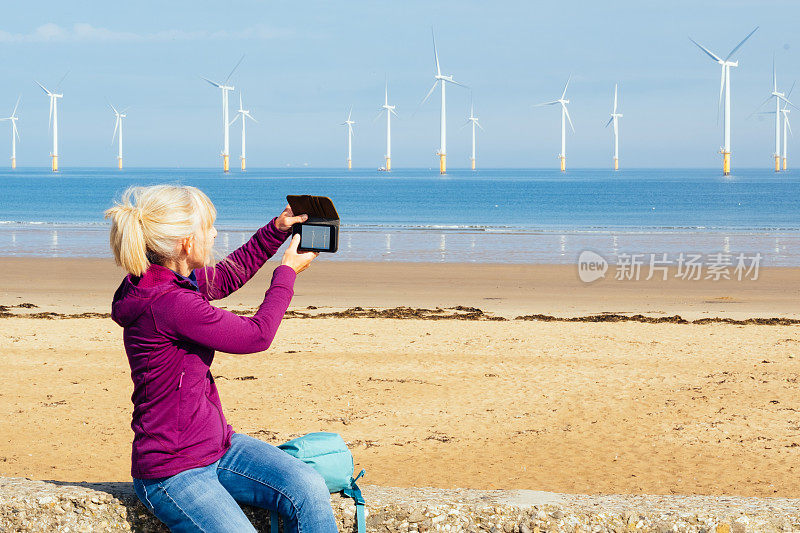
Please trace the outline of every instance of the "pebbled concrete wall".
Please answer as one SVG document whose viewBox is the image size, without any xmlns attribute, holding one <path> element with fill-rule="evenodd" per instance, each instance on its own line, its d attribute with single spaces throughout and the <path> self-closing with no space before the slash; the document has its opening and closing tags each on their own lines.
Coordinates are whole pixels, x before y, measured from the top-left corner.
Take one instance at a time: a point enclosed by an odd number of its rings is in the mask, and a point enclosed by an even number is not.
<svg viewBox="0 0 800 533">
<path fill-rule="evenodd" d="M 522 490 L 500 491 L 457 490 L 424 488 L 394 488 L 366 486 L 361 488 L 368 503 L 367 528 L 370 532 L 396 532 L 459 531 L 501 533 L 570 532 L 618 532 L 629 531 L 733 533 L 750 532 L 800 531 L 800 499 L 687 496 L 601 496 L 567 495 Z M 73 483 L 36 481 L 19 478 L 0 478 L 0 531 L 65 532 L 121 531 L 158 532 L 167 531 L 138 501 L 130 483 Z M 353 500 L 332 495 L 331 501 L 341 532 L 355 532 Z M 245 511 L 259 531 L 269 531 L 268 512 L 246 507 Z"/>
</svg>

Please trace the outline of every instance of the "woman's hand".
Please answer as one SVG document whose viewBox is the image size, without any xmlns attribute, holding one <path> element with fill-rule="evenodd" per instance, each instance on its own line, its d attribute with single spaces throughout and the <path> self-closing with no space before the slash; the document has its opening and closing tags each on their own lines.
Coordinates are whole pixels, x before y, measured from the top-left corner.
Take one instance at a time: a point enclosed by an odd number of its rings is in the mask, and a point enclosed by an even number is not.
<svg viewBox="0 0 800 533">
<path fill-rule="evenodd" d="M 285 252 L 282 260 L 281 265 L 286 265 L 291 267 L 297 273 L 299 273 L 306 269 L 314 259 L 318 256 L 318 252 L 306 252 L 298 253 L 298 248 L 301 238 L 300 234 L 295 234 L 292 238 L 289 246 Z"/>
<path fill-rule="evenodd" d="M 294 224 L 305 222 L 309 217 L 305 214 L 295 216 L 292 211 L 291 207 L 287 205 L 283 212 L 277 217 L 275 224 L 277 229 L 282 232 L 288 232 Z"/>
</svg>

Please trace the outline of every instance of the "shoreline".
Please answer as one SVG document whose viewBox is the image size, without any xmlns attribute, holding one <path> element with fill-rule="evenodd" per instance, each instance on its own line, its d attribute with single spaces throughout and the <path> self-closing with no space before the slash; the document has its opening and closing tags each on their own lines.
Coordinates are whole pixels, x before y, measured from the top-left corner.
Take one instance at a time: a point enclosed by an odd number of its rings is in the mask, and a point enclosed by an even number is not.
<svg viewBox="0 0 800 533">
<path fill-rule="evenodd" d="M 757 279 L 687 280 L 676 278 L 674 268 L 667 271 L 667 279 L 616 280 L 611 269 L 604 278 L 587 284 L 579 279 L 577 265 L 540 264 L 536 265 L 502 264 L 373 262 L 330 261 L 323 257 L 298 276 L 290 309 L 299 312 L 312 305 L 320 312 L 339 312 L 356 307 L 382 310 L 404 307 L 426 309 L 465 307 L 478 309 L 487 315 L 509 319 L 532 315 L 570 319 L 600 315 L 642 315 L 653 318 L 678 316 L 687 321 L 710 319 L 800 319 L 800 267 L 761 267 Z M 24 303 L 37 306 L 33 311 L 15 308 L 14 313 L 55 313 L 63 315 L 110 312 L 111 297 L 124 276 L 110 258 L 28 258 L 0 257 L 0 305 L 13 306 Z M 215 305 L 244 313 L 253 312 L 260 303 L 279 259 L 274 256 L 243 288 Z"/>
</svg>

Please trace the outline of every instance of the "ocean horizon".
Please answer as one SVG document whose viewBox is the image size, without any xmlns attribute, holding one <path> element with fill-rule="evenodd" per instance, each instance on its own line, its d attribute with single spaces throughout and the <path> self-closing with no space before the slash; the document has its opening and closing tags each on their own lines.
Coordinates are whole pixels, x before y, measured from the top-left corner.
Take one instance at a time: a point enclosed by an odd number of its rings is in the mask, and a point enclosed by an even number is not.
<svg viewBox="0 0 800 533">
<path fill-rule="evenodd" d="M 257 168 L 225 174 L 214 168 L 67 168 L 54 175 L 48 168 L 0 169 L 0 256 L 108 257 L 108 224 L 102 214 L 128 186 L 170 182 L 193 185 L 205 190 L 217 207 L 218 253 L 225 254 L 244 242 L 252 232 L 281 211 L 287 194 L 314 194 L 332 197 L 342 220 L 339 252 L 329 259 L 361 261 L 503 262 L 520 263 L 574 263 L 582 250 L 593 250 L 614 263 L 626 254 L 735 253 L 762 254 L 763 265 L 800 267 L 800 175 L 763 169 L 741 169 L 724 178 L 717 169 L 573 169 L 561 174 L 557 169 L 454 169 L 442 177 L 436 169 L 401 169 L 386 173 L 375 169 Z"/>
</svg>

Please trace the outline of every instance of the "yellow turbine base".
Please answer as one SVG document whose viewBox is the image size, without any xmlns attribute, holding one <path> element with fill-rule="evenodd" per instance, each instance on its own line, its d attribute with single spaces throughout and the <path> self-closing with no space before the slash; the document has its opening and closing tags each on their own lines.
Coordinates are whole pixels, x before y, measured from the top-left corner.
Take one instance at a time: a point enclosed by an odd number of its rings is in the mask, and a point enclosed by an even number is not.
<svg viewBox="0 0 800 533">
<path fill-rule="evenodd" d="M 122 158 L 120 157 L 118 157 L 118 169 L 121 170 L 122 170 L 123 166 L 122 162 Z"/>
<path fill-rule="evenodd" d="M 347 161 L 347 169 L 350 170 L 352 169 L 352 161 L 353 160 L 349 159 Z"/>
<path fill-rule="evenodd" d="M 785 172 L 787 169 L 787 159 L 785 156 L 782 161 L 782 167 Z"/>
<path fill-rule="evenodd" d="M 774 168 L 775 172 L 779 172 L 780 170 L 780 156 L 776 155 L 774 157 L 775 164 Z"/>
<path fill-rule="evenodd" d="M 730 161 L 730 152 L 722 152 L 723 156 L 723 175 L 730 175 L 730 170 L 731 166 Z"/>
<path fill-rule="evenodd" d="M 560 161 L 560 169 L 563 173 L 566 169 L 565 162 L 565 157 L 561 156 L 559 157 Z"/>
<path fill-rule="evenodd" d="M 386 157 L 385 160 L 385 167 L 386 171 L 391 171 L 391 159 L 390 157 Z"/>
<path fill-rule="evenodd" d="M 246 162 L 244 157 L 241 157 L 241 169 L 242 171 L 246 171 Z"/>
<path fill-rule="evenodd" d="M 57 155 L 53 155 L 52 157 L 51 155 L 52 161 L 52 167 L 51 167 L 53 172 L 57 172 L 58 170 L 58 157 Z"/>
<path fill-rule="evenodd" d="M 439 154 L 440 160 L 440 174 L 445 174 L 446 172 L 446 154 Z"/>
<path fill-rule="evenodd" d="M 619 165 L 618 158 L 614 158 L 614 170 L 617 171 L 619 170 Z"/>
<path fill-rule="evenodd" d="M 476 170 L 476 162 L 475 158 L 471 158 L 471 170 Z"/>
<path fill-rule="evenodd" d="M 16 158 L 12 158 L 11 163 L 11 168 L 14 169 L 16 168 Z"/>
<path fill-rule="evenodd" d="M 229 157 L 231 156 L 223 154 L 223 171 L 226 173 L 230 172 L 229 171 Z"/>
</svg>

